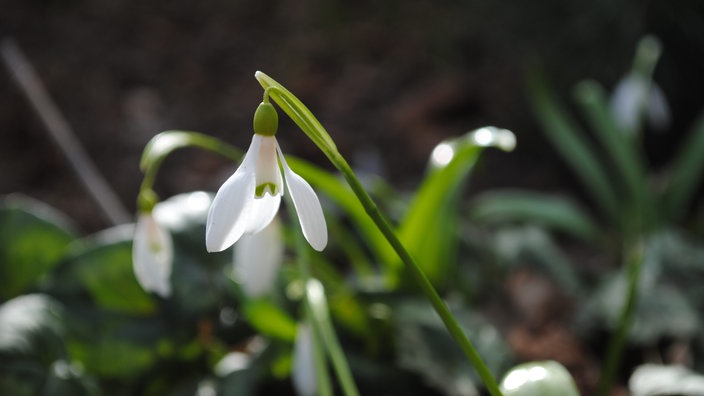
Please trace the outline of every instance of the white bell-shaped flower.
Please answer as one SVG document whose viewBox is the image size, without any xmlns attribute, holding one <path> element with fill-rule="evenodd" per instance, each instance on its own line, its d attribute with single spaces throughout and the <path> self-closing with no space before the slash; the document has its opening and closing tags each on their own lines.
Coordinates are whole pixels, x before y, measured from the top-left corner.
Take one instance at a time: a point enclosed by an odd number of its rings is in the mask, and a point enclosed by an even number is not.
<svg viewBox="0 0 704 396">
<path fill-rule="evenodd" d="M 612 112 L 618 124 L 628 132 L 631 133 L 638 130 L 643 119 L 655 130 L 664 130 L 670 125 L 670 109 L 664 93 L 654 81 L 647 82 L 642 76 L 631 73 L 620 80 L 613 91 L 610 104 Z"/>
<path fill-rule="evenodd" d="M 168 297 L 171 293 L 171 287 L 170 278 L 172 270 L 173 254 L 173 242 L 169 232 L 160 227 L 152 213 L 140 213 L 136 226 L 132 251 L 133 269 L 137 280 L 144 290 L 153 292 L 163 297 Z"/>
<path fill-rule="evenodd" d="M 247 296 L 254 298 L 262 296 L 271 292 L 276 282 L 278 272 L 284 256 L 284 246 L 281 233 L 281 223 L 276 218 L 260 232 L 249 235 L 243 235 L 239 242 L 235 245 L 234 254 L 233 274 Z"/>
<path fill-rule="evenodd" d="M 275 137 L 277 121 L 275 111 L 271 103 L 262 103 L 255 114 L 254 128 L 255 132 L 250 146 L 240 166 L 235 172 L 220 188 L 216 194 L 208 214 L 206 226 L 206 247 L 209 252 L 221 251 L 229 247 L 239 240 L 243 235 L 256 233 L 262 230 L 271 222 L 278 211 L 285 188 L 290 195 L 298 215 L 304 237 L 314 249 L 320 251 L 327 245 L 327 229 L 321 205 L 311 186 L 288 166 Z M 283 179 L 281 172 L 280 165 L 283 170 Z"/>
</svg>

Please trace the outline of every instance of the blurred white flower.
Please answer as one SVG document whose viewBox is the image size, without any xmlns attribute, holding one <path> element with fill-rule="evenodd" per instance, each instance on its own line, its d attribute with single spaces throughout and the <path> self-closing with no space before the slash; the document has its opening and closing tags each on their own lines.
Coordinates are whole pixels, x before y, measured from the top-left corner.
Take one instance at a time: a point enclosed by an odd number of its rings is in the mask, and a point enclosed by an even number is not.
<svg viewBox="0 0 704 396">
<path fill-rule="evenodd" d="M 134 272 L 137 280 L 144 290 L 153 292 L 163 297 L 168 297 L 171 293 L 171 287 L 170 278 L 172 269 L 173 249 L 171 235 L 157 224 L 151 213 L 141 213 L 138 218 L 133 242 L 132 255 Z"/>
<path fill-rule="evenodd" d="M 272 104 L 262 103 L 255 114 L 255 132 L 250 146 L 240 166 L 218 191 L 209 210 L 206 227 L 206 248 L 211 252 L 224 250 L 235 243 L 244 235 L 257 233 L 269 224 L 277 213 L 284 190 L 284 182 L 279 165 L 283 168 L 286 188 L 290 194 L 298 216 L 304 237 L 314 249 L 320 251 L 327 245 L 327 229 L 320 202 L 310 185 L 301 177 L 290 169 L 275 138 L 277 120 Z"/>
<path fill-rule="evenodd" d="M 644 118 L 646 119 L 650 127 L 656 130 L 664 130 L 670 125 L 670 110 L 663 92 L 655 82 L 650 82 L 650 92 L 647 92 L 648 86 L 647 81 L 635 73 L 630 73 L 620 80 L 614 90 L 611 99 L 611 106 L 612 112 L 618 124 L 628 132 L 633 133 L 638 130 Z"/>
<path fill-rule="evenodd" d="M 240 284 L 245 294 L 250 297 L 257 297 L 267 294 L 272 290 L 276 280 L 279 268 L 283 260 L 284 246 L 282 238 L 280 221 L 276 218 L 261 231 L 255 234 L 243 235 L 234 248 L 234 260 L 233 273 Z"/>
<path fill-rule="evenodd" d="M 299 396 L 313 396 L 317 394 L 317 384 L 316 380 L 312 333 L 310 327 L 305 324 L 299 324 L 294 345 L 294 350 L 292 379 L 294 388 Z"/>
</svg>

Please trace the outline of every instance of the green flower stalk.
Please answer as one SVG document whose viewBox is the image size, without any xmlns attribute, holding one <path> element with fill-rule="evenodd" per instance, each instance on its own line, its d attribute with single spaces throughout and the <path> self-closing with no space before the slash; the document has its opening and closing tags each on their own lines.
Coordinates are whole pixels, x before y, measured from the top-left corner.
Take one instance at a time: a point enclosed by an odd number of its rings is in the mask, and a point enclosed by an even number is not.
<svg viewBox="0 0 704 396">
<path fill-rule="evenodd" d="M 254 75 L 265 90 L 265 96 L 271 97 L 282 109 L 318 147 L 341 173 L 365 209 L 368 214 L 399 256 L 412 277 L 440 317 L 451 335 L 455 340 L 468 358 L 492 396 L 498 396 L 502 394 L 495 379 L 462 329 L 425 274 L 399 239 L 394 228 L 389 221 L 379 210 L 375 203 L 363 187 L 347 162 L 339 152 L 331 137 L 306 106 L 290 92 L 280 84 L 265 74 L 258 71 Z"/>
</svg>

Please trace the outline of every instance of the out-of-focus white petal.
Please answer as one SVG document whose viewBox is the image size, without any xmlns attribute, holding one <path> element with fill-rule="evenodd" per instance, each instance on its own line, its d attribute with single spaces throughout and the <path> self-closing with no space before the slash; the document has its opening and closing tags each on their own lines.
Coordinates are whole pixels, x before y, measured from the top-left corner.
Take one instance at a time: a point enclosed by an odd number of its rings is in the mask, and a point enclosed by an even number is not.
<svg viewBox="0 0 704 396">
<path fill-rule="evenodd" d="M 648 86 L 642 78 L 636 75 L 630 74 L 620 80 L 615 88 L 611 98 L 611 108 L 617 123 L 627 131 L 632 132 L 636 130 L 645 117 L 651 127 L 657 130 L 662 130 L 668 128 L 670 121 L 670 110 L 664 94 L 660 87 L 654 82 L 650 82 L 650 90 L 648 93 Z"/>
<path fill-rule="evenodd" d="M 612 112 L 618 124 L 628 132 L 633 132 L 638 125 L 640 114 L 642 110 L 644 97 L 646 93 L 646 87 L 643 78 L 630 74 L 620 80 L 614 90 L 611 99 L 611 106 Z"/>
<path fill-rule="evenodd" d="M 285 176 L 285 182 L 298 215 L 304 237 L 315 250 L 321 251 L 325 248 L 328 239 L 326 223 L 320 203 L 318 198 L 311 186 L 301 177 L 292 171 L 287 164 L 284 157 L 279 148 L 277 148 L 284 172 Z"/>
<path fill-rule="evenodd" d="M 259 232 L 272 222 L 272 220 L 278 212 L 281 200 L 281 195 L 271 195 L 267 194 L 259 198 L 253 198 L 251 203 L 245 215 L 247 216 L 245 234 L 250 234 Z"/>
<path fill-rule="evenodd" d="M 251 297 L 257 297 L 267 294 L 272 290 L 276 280 L 279 268 L 283 260 L 284 246 L 282 239 L 280 222 L 275 218 L 270 224 L 258 233 L 243 236 L 234 247 L 234 274 L 246 294 Z"/>
<path fill-rule="evenodd" d="M 171 293 L 171 287 L 170 278 L 172 269 L 173 249 L 171 235 L 158 225 L 151 214 L 143 213 L 138 216 L 132 250 L 133 268 L 137 280 L 143 289 L 153 292 L 163 297 L 168 297 Z"/>
<path fill-rule="evenodd" d="M 314 357 L 312 334 L 308 325 L 301 323 L 298 327 L 296 339 L 294 345 L 294 350 L 292 379 L 294 388 L 299 396 L 314 396 L 317 392 L 317 384 L 315 376 Z"/>
<path fill-rule="evenodd" d="M 261 140 L 255 135 L 242 163 L 232 176 L 221 186 L 214 198 L 208 214 L 206 225 L 206 247 L 209 252 L 222 251 L 236 242 L 247 229 L 249 218 L 248 213 L 254 199 L 255 187 L 255 171 L 254 166 L 257 161 Z"/>
</svg>

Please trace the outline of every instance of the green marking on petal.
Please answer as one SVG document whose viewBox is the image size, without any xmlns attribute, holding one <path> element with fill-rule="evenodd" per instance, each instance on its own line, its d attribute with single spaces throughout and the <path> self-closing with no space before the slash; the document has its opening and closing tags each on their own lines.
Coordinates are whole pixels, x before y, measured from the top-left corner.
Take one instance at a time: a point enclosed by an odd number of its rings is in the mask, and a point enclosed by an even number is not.
<svg viewBox="0 0 704 396">
<path fill-rule="evenodd" d="M 276 184 L 269 182 L 258 185 L 255 190 L 255 197 L 260 198 L 264 196 L 264 194 L 268 192 L 268 193 L 273 196 L 277 193 L 277 188 Z"/>
</svg>

